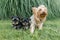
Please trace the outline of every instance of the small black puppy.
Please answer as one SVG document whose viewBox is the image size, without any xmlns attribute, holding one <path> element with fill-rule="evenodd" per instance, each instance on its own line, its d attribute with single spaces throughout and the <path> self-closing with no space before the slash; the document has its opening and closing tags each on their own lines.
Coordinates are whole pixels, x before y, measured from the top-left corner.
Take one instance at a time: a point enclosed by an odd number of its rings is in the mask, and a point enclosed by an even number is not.
<svg viewBox="0 0 60 40">
<path fill-rule="evenodd" d="M 22 23 L 20 22 L 20 18 L 17 16 L 13 16 L 12 19 L 12 24 L 15 29 L 20 29 L 22 27 Z"/>
<path fill-rule="evenodd" d="M 30 25 L 30 18 L 23 18 L 21 22 L 22 22 L 23 28 L 24 29 L 28 29 Z"/>
</svg>

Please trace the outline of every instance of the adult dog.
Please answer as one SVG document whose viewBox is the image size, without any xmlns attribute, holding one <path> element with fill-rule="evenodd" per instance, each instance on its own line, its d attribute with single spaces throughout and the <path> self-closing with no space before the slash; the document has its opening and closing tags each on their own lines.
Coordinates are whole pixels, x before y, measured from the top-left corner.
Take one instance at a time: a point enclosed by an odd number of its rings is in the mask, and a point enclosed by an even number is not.
<svg viewBox="0 0 60 40">
<path fill-rule="evenodd" d="M 30 32 L 33 33 L 35 28 L 35 26 L 39 28 L 39 30 L 43 30 L 42 29 L 43 24 L 46 19 L 48 13 L 47 12 L 47 8 L 43 5 L 41 5 L 37 7 L 33 7 L 32 9 L 33 15 L 30 17 L 31 21 L 30 25 L 31 23 L 30 28 Z"/>
</svg>

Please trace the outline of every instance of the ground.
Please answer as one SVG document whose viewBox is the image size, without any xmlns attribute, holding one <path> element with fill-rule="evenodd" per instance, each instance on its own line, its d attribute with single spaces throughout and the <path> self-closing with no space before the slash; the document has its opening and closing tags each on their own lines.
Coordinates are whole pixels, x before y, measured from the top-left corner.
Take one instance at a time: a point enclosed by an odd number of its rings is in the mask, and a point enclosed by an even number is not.
<svg viewBox="0 0 60 40">
<path fill-rule="evenodd" d="M 49 20 L 44 23 L 43 30 L 40 30 L 36 29 L 34 33 L 35 34 L 32 34 L 28 31 L 30 30 L 22 30 L 24 29 L 17 30 L 13 28 L 12 27 L 11 21 L 9 20 L 0 20 L 0 40 L 60 40 L 60 19 L 57 19 L 53 20 Z"/>
</svg>

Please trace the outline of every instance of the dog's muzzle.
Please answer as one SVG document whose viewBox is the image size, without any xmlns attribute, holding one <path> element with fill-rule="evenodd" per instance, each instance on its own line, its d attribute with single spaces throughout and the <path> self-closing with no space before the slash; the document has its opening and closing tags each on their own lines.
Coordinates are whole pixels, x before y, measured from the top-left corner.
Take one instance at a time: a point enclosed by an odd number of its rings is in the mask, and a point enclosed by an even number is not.
<svg viewBox="0 0 60 40">
<path fill-rule="evenodd" d="M 17 25 L 19 23 L 17 22 L 12 22 L 13 25 Z"/>
</svg>

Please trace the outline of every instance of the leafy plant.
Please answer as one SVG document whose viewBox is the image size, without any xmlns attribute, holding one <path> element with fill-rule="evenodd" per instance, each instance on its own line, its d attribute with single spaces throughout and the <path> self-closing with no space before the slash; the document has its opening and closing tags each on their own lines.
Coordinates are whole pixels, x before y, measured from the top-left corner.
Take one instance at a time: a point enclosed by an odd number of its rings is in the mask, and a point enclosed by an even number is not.
<svg viewBox="0 0 60 40">
<path fill-rule="evenodd" d="M 32 9 L 31 11 L 32 7 L 36 6 L 34 7 L 36 7 L 42 4 L 44 4 L 48 9 L 48 15 L 47 19 L 51 19 L 60 17 L 60 4 L 59 6 L 60 0 L 0 0 L 0 18 L 3 19 L 7 19 L 11 17 L 12 16 L 13 16 L 26 17 L 24 18 L 29 17 L 32 15 Z"/>
</svg>

